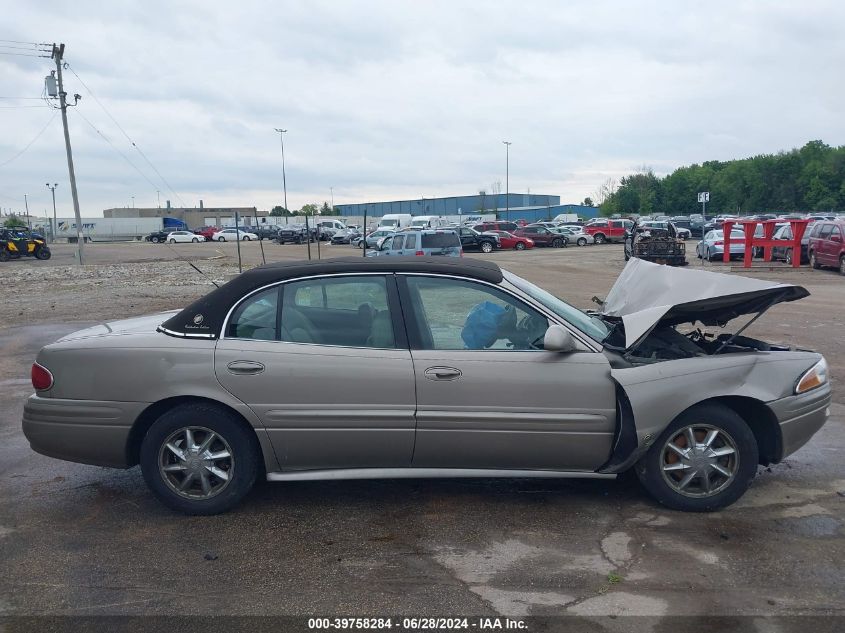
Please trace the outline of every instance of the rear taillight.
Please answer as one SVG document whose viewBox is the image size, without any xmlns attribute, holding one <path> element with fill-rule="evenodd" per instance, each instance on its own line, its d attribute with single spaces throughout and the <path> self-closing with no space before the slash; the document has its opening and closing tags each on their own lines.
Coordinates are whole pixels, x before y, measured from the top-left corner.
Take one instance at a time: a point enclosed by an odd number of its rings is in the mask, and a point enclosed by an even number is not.
<svg viewBox="0 0 845 633">
<path fill-rule="evenodd" d="M 723 241 L 719 240 L 714 242 L 714 245 L 723 245 Z"/>
<path fill-rule="evenodd" d="M 50 371 L 36 362 L 32 364 L 31 373 L 31 378 L 32 384 L 35 389 L 40 391 L 50 389 L 53 385 L 53 376 Z"/>
<path fill-rule="evenodd" d="M 415 251 L 415 256 L 424 256 L 424 251 L 419 250 L 421 251 Z"/>
</svg>

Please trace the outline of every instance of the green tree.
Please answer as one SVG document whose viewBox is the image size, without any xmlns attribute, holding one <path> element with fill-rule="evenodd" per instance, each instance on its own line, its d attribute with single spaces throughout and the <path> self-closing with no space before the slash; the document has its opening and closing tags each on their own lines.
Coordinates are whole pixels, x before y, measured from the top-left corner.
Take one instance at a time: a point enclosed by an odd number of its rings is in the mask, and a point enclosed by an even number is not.
<svg viewBox="0 0 845 633">
<path fill-rule="evenodd" d="M 583 202 L 583 206 L 592 207 L 594 206 L 593 200 L 589 197 L 586 197 Z"/>
<path fill-rule="evenodd" d="M 291 215 L 289 211 L 283 207 L 279 205 L 273 207 L 273 208 L 268 215 L 276 217 L 283 216 L 287 216 Z"/>
<path fill-rule="evenodd" d="M 324 202 L 320 208 L 320 211 L 321 215 L 331 215 L 331 209 L 328 203 L 329 202 Z"/>
<path fill-rule="evenodd" d="M 12 227 L 25 225 L 25 222 L 15 215 L 13 214 L 8 216 L 4 223 L 4 227 Z"/>
<path fill-rule="evenodd" d="M 320 208 L 317 204 L 313 203 L 309 203 L 304 205 L 297 213 L 297 215 L 307 215 L 311 216 L 316 215 Z"/>
</svg>

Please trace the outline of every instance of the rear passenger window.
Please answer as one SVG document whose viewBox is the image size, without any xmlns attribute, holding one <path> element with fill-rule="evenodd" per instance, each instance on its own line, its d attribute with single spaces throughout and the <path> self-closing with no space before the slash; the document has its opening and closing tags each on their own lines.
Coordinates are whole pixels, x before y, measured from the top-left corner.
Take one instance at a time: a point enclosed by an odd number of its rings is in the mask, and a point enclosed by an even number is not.
<svg viewBox="0 0 845 633">
<path fill-rule="evenodd" d="M 392 245 L 392 250 L 400 250 L 404 248 L 405 235 L 400 235 L 394 237 Z"/>
<path fill-rule="evenodd" d="M 454 233 L 438 232 L 439 233 L 422 234 L 422 249 L 433 249 L 455 247 L 460 247 L 460 240 Z"/>
<path fill-rule="evenodd" d="M 278 288 L 272 288 L 250 297 L 238 306 L 229 322 L 226 333 L 226 337 L 266 340 L 274 340 L 278 338 L 277 322 Z"/>
<path fill-rule="evenodd" d="M 819 236 L 822 239 L 828 239 L 831 234 L 833 228 L 833 224 L 826 224 L 822 226 Z"/>
</svg>

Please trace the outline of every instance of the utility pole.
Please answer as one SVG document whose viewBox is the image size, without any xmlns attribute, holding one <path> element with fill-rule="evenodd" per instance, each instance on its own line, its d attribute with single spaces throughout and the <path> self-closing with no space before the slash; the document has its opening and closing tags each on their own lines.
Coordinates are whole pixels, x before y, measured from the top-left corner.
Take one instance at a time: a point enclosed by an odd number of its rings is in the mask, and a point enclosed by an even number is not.
<svg viewBox="0 0 845 633">
<path fill-rule="evenodd" d="M 506 220 L 509 221 L 510 220 L 509 213 L 509 148 L 512 143 L 508 141 L 502 141 L 506 148 Z"/>
<path fill-rule="evenodd" d="M 58 183 L 53 183 L 55 184 L 51 186 L 48 182 L 46 185 L 51 191 L 53 204 L 53 223 L 51 229 L 51 237 L 54 244 L 56 240 L 57 224 L 56 210 L 55 193 L 55 189 L 59 186 Z"/>
<path fill-rule="evenodd" d="M 330 187 L 331 201 L 331 214 L 334 215 L 335 211 L 335 209 L 333 199 L 333 187 Z"/>
<path fill-rule="evenodd" d="M 157 207 L 160 208 L 161 208 L 160 201 L 160 192 L 161 191 L 157 190 Z"/>
<path fill-rule="evenodd" d="M 24 194 L 25 202 L 25 206 L 27 218 L 27 223 L 28 227 L 30 230 L 32 229 L 28 206 L 28 200 L 27 195 L 29 194 Z"/>
<path fill-rule="evenodd" d="M 84 240 L 75 174 L 72 155 L 72 151 L 67 118 L 67 95 L 63 87 L 62 69 L 65 44 L 57 46 L 53 43 L 51 58 L 55 60 L 57 72 L 58 92 L 63 125 L 70 182 L 77 232 L 77 250 L 78 262 L 81 266 L 84 262 Z M 76 105 L 81 97 L 74 94 Z"/>
</svg>

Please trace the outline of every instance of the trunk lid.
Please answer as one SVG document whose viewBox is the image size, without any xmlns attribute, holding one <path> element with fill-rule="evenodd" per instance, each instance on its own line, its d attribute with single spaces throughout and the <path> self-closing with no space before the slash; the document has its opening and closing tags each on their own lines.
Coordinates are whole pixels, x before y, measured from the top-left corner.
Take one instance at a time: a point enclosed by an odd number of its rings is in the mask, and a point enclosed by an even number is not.
<svg viewBox="0 0 845 633">
<path fill-rule="evenodd" d="M 73 340 L 83 338 L 102 336 L 109 336 L 140 333 L 153 333 L 162 322 L 179 311 L 167 311 L 158 313 L 104 323 L 73 332 L 61 338 L 58 342 Z"/>
</svg>

